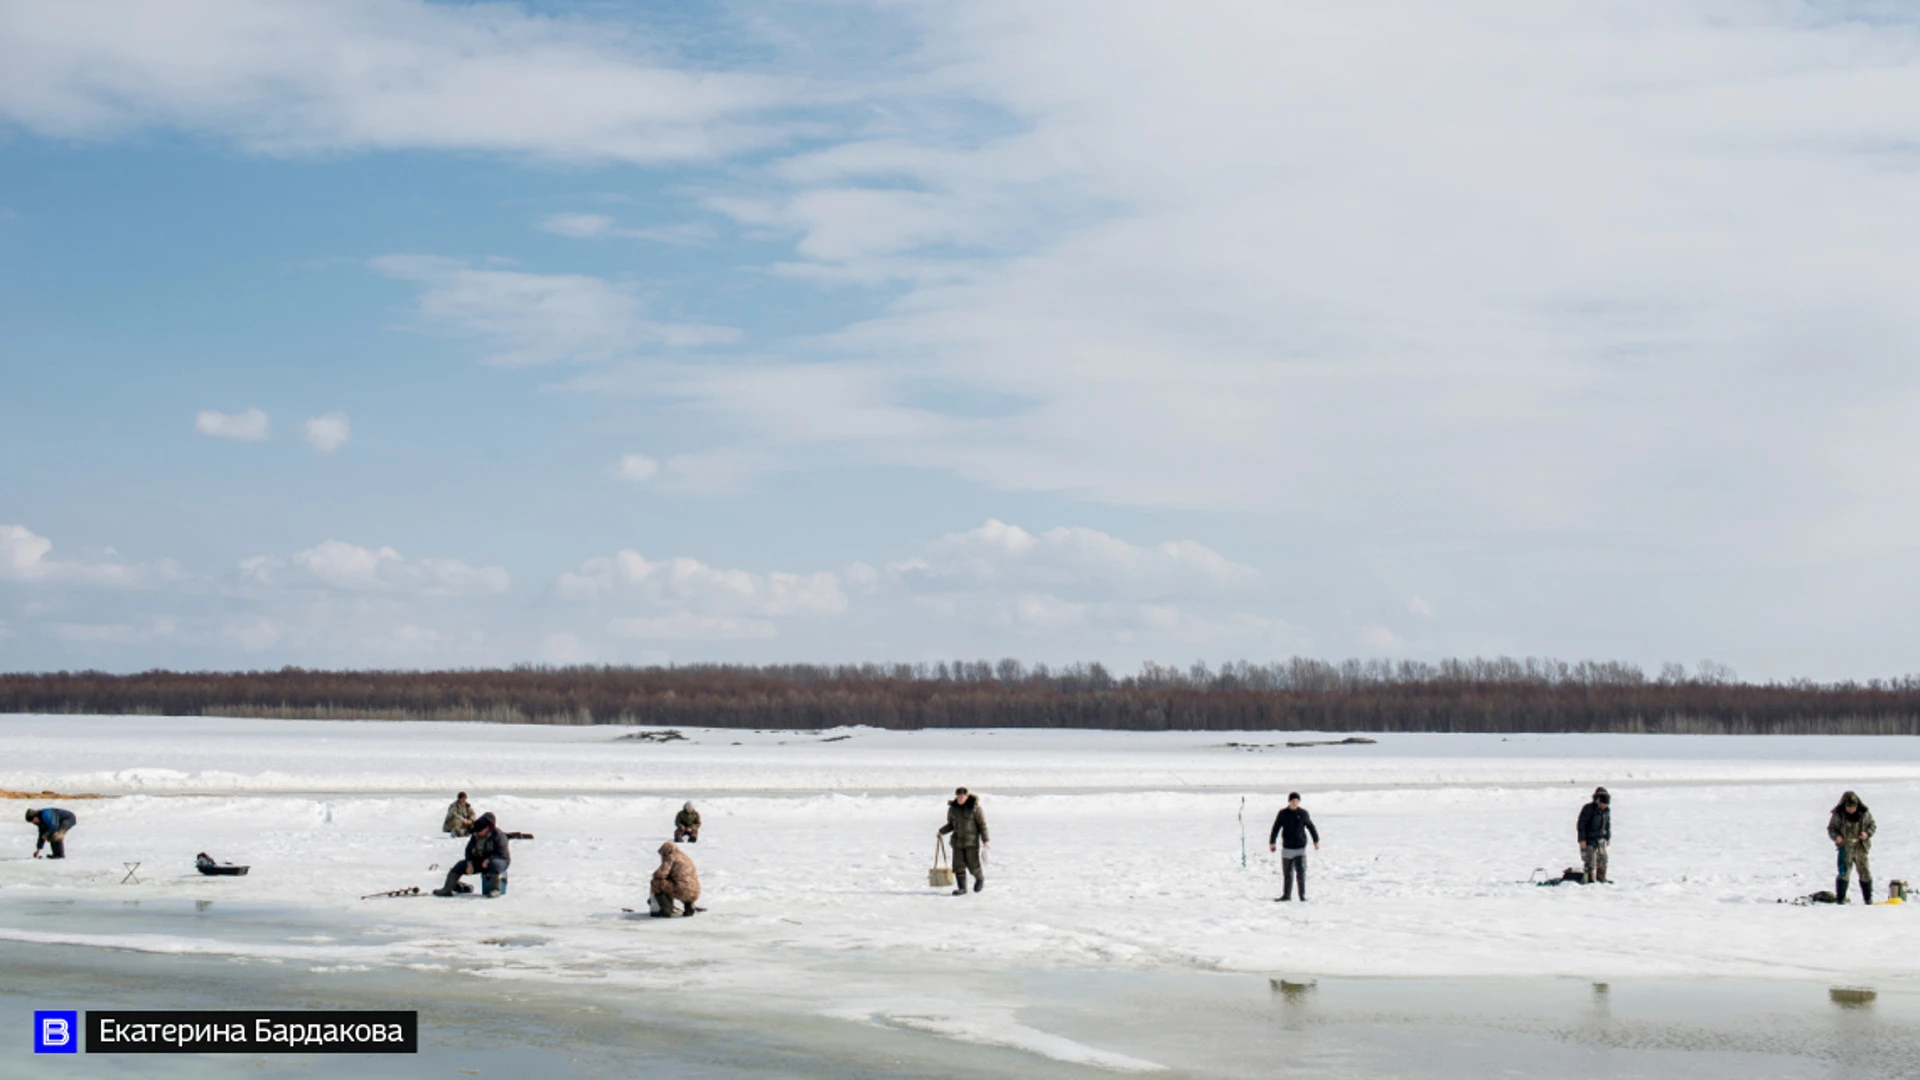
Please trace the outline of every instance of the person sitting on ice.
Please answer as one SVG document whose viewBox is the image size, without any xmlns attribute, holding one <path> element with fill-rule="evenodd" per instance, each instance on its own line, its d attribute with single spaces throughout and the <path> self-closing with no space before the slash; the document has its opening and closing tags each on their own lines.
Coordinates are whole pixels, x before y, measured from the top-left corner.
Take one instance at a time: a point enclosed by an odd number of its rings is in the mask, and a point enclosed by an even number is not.
<svg viewBox="0 0 1920 1080">
<path fill-rule="evenodd" d="M 474 809 L 468 801 L 467 793 L 463 792 L 458 793 L 455 801 L 449 805 L 443 824 L 443 831 L 456 837 L 464 837 L 470 834 L 476 816 Z"/>
<path fill-rule="evenodd" d="M 985 887 L 981 851 L 989 842 L 988 827 L 978 798 L 971 795 L 967 788 L 959 787 L 949 804 L 947 822 L 938 832 L 937 836 L 952 834 L 952 865 L 955 872 L 956 887 L 952 895 L 964 895 L 967 891 L 967 878 L 969 870 L 975 875 L 974 892 L 979 892 Z"/>
<path fill-rule="evenodd" d="M 48 807 L 37 810 L 30 809 L 25 812 L 25 820 L 38 828 L 38 834 L 34 854 L 35 859 L 41 857 L 41 848 L 51 845 L 50 858 L 63 860 L 66 856 L 64 840 L 69 830 L 77 824 L 77 816 L 70 811 L 60 808 Z"/>
<path fill-rule="evenodd" d="M 684 804 L 682 809 L 676 815 L 675 820 L 674 843 L 697 843 L 698 835 L 702 821 L 700 814 L 690 801 Z"/>
<path fill-rule="evenodd" d="M 1283 894 L 1278 900 L 1291 901 L 1294 897 L 1294 882 L 1298 879 L 1300 901 L 1305 903 L 1305 862 L 1308 839 L 1310 833 L 1314 849 L 1318 850 L 1320 839 L 1309 813 L 1302 807 L 1300 793 L 1289 793 L 1287 806 L 1279 812 L 1270 832 L 1270 853 L 1278 849 L 1282 856 Z"/>
<path fill-rule="evenodd" d="M 666 842 L 658 850 L 662 861 L 652 875 L 650 890 L 651 895 L 650 914 L 656 917 L 671 917 L 675 914 L 674 901 L 680 901 L 685 916 L 691 916 L 700 910 L 696 905 L 701 891 L 697 871 L 690 857 L 671 842 Z"/>
<path fill-rule="evenodd" d="M 1583 861 L 1584 883 L 1607 883 L 1608 856 L 1607 851 L 1611 838 L 1610 815 L 1610 794 L 1605 787 L 1597 787 L 1594 792 L 1591 801 L 1583 806 L 1577 821 L 1577 837 Z"/>
<path fill-rule="evenodd" d="M 449 869 L 444 886 L 433 891 L 433 895 L 445 897 L 472 891 L 460 879 L 469 874 L 479 873 L 482 877 L 482 896 L 489 898 L 503 896 L 507 889 L 510 855 L 507 835 L 496 826 L 494 815 L 490 812 L 481 815 L 474 821 L 463 860 Z"/>
</svg>

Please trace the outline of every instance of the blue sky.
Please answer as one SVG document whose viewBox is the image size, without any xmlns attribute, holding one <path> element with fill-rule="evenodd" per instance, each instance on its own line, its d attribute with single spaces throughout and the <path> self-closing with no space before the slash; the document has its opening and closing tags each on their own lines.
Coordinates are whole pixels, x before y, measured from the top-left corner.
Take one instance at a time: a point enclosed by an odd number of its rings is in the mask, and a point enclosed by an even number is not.
<svg viewBox="0 0 1920 1080">
<path fill-rule="evenodd" d="M 58 5 L 0 2 L 0 669 L 919 659 L 1010 655 L 1051 662 L 1517 654 L 1728 663 L 1749 677 L 1863 677 L 1912 671 L 1920 492 L 1913 286 L 1920 277 L 1920 32 L 1883 5 L 1742 3 L 1286 3 L 1071 3 L 694 5 L 179 2 Z"/>
</svg>

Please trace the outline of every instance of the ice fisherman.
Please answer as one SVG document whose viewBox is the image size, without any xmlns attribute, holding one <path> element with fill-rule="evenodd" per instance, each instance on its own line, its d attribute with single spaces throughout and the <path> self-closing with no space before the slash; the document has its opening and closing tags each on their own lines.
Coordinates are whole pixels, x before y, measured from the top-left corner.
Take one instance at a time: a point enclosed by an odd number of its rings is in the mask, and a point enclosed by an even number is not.
<svg viewBox="0 0 1920 1080">
<path fill-rule="evenodd" d="M 690 801 L 685 803 L 674 819 L 674 843 L 697 843 L 699 831 L 701 827 L 701 816 Z"/>
<path fill-rule="evenodd" d="M 466 837 L 471 831 L 476 815 L 474 809 L 468 801 L 467 793 L 463 791 L 458 793 L 456 798 L 448 807 L 443 824 L 443 831 L 456 837 Z"/>
<path fill-rule="evenodd" d="M 650 889 L 652 900 L 649 913 L 657 917 L 670 917 L 675 914 L 674 901 L 681 901 L 684 916 L 693 916 L 699 909 L 695 906 L 701 891 L 696 867 L 689 856 L 674 843 L 666 842 L 658 850 L 662 860 L 652 875 Z"/>
<path fill-rule="evenodd" d="M 27 809 L 24 819 L 38 828 L 38 834 L 34 854 L 35 859 L 41 857 L 42 848 L 51 845 L 50 859 L 65 859 L 65 839 L 68 833 L 77 823 L 77 815 L 65 809 L 53 807 L 38 809 Z"/>
<path fill-rule="evenodd" d="M 479 873 L 482 877 L 482 896 L 489 898 L 503 896 L 507 890 L 510 854 L 507 834 L 496 826 L 494 815 L 489 812 L 481 815 L 473 822 L 463 860 L 450 867 L 443 888 L 432 890 L 435 896 L 449 896 L 472 891 L 459 879 L 469 874 Z"/>
<path fill-rule="evenodd" d="M 1297 877 L 1300 902 L 1306 902 L 1305 867 L 1308 838 L 1311 834 L 1313 848 L 1318 851 L 1320 843 L 1317 829 L 1309 813 L 1301 804 L 1301 794 L 1294 792 L 1288 794 L 1286 807 L 1279 812 L 1270 832 L 1270 852 L 1278 850 L 1282 856 L 1283 894 L 1277 900 L 1290 902 L 1294 897 L 1294 884 Z"/>
<path fill-rule="evenodd" d="M 1850 868 L 1858 875 L 1863 903 L 1872 904 L 1872 876 L 1868 857 L 1876 824 L 1870 811 L 1854 791 L 1846 791 L 1831 812 L 1827 831 L 1837 850 L 1836 903 L 1847 904 Z"/>
<path fill-rule="evenodd" d="M 988 828 L 979 800 L 964 787 L 958 787 L 948 806 L 947 823 L 937 832 L 938 837 L 952 834 L 952 865 L 955 872 L 956 886 L 952 895 L 964 895 L 967 891 L 967 878 L 970 870 L 974 877 L 973 893 L 984 889 L 982 850 L 990 846 Z"/>
<path fill-rule="evenodd" d="M 1582 859 L 1585 883 L 1607 883 L 1608 856 L 1607 851 L 1611 839 L 1610 816 L 1610 794 L 1603 785 L 1596 788 L 1589 803 L 1583 805 L 1577 820 L 1576 832 Z"/>
</svg>

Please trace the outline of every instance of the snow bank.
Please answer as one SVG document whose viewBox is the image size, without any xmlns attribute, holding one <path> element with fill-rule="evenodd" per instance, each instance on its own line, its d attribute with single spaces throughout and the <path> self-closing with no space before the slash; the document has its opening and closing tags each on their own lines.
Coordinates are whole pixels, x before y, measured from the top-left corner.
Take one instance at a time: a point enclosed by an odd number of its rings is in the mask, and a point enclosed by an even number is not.
<svg viewBox="0 0 1920 1080">
<path fill-rule="evenodd" d="M 793 734 L 688 731 L 686 742 L 615 741 L 621 729 L 139 718 L 3 717 L 0 724 L 0 787 L 119 794 L 82 805 L 66 863 L 28 860 L 33 832 L 18 821 L 0 861 L 0 941 L 234 955 L 340 971 L 395 966 L 509 980 L 573 981 L 765 1002 L 1130 1071 L 1153 1065 L 1032 1030 L 988 1001 L 943 1001 L 925 990 L 943 972 L 1091 968 L 1239 971 L 1298 976 L 1572 976 L 1598 980 L 1681 975 L 1893 984 L 1911 981 L 1920 907 L 1804 908 L 1774 902 L 1832 885 L 1826 816 L 1843 786 L 1861 790 L 1881 825 L 1873 856 L 1879 879 L 1920 879 L 1920 739 L 1594 736 L 1382 736 L 1377 745 L 1246 751 L 1223 744 L 1284 742 L 1274 735 L 967 732 Z M 512 892 L 503 900 L 359 900 L 364 893 L 437 882 L 461 848 L 437 829 L 454 789 L 537 840 L 515 843 Z M 982 793 L 994 836 L 986 892 L 957 899 L 925 884 L 946 793 L 961 782 Z M 693 920 L 633 920 L 675 809 L 691 796 L 706 818 L 696 858 L 711 911 Z M 1614 887 L 1533 888 L 1530 872 L 1575 864 L 1574 815 L 1598 783 L 1614 791 Z M 1287 789 L 1303 790 L 1325 842 L 1309 863 L 1310 904 L 1280 904 L 1265 832 Z M 205 879 L 191 869 L 197 851 L 254 867 L 245 878 Z M 273 931 L 272 911 L 295 911 L 324 928 Z M 121 885 L 122 863 L 139 860 L 141 884 Z"/>
</svg>

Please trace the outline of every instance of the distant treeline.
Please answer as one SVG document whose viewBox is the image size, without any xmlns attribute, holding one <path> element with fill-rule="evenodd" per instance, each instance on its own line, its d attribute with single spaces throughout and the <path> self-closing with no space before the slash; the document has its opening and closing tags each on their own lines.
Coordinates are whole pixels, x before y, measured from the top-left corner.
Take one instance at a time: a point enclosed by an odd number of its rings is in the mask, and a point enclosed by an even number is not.
<svg viewBox="0 0 1920 1080">
<path fill-rule="evenodd" d="M 891 729 L 1004 727 L 1163 730 L 1920 734 L 1920 677 L 1853 683 L 1745 683 L 1710 662 L 1691 672 L 1671 664 L 1653 678 L 1632 664 L 1498 658 L 1439 663 L 1296 660 L 1178 668 L 1147 664 L 1136 674 L 1118 678 L 1099 664 L 1029 667 L 1017 661 L 838 666 L 522 667 L 488 670 L 410 671 L 329 671 L 298 669 L 229 673 L 153 671 L 129 676 L 90 672 L 0 675 L 0 712 L 145 714 L 377 720 L 464 720 L 515 723 L 665 725 L 760 729 L 817 729 L 858 724 Z"/>
</svg>

